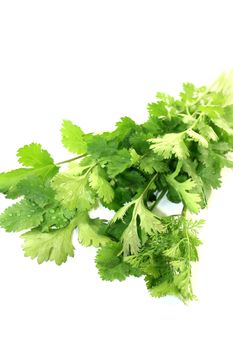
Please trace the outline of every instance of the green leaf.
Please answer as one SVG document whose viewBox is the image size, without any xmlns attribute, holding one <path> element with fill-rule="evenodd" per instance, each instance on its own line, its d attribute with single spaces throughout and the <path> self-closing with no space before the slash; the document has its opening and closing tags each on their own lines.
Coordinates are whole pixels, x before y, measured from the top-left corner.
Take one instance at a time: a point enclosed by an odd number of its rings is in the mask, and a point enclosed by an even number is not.
<svg viewBox="0 0 233 350">
<path fill-rule="evenodd" d="M 151 174 L 152 174 L 155 172 L 164 172 L 168 171 L 168 167 L 166 163 L 163 161 L 161 157 L 155 154 L 151 153 L 148 154 L 141 158 L 139 165 L 139 168 L 146 173 Z"/>
<path fill-rule="evenodd" d="M 132 148 L 130 149 L 129 150 L 131 158 L 131 162 L 133 166 L 134 165 L 138 163 L 141 157 L 135 150 L 135 149 Z"/>
<path fill-rule="evenodd" d="M 195 86 L 191 83 L 184 83 L 183 86 L 183 92 L 180 93 L 180 95 L 182 99 L 182 100 L 186 101 L 191 102 L 194 100 L 194 97 L 196 90 Z"/>
<path fill-rule="evenodd" d="M 223 116 L 218 113 L 214 113 L 216 114 L 211 114 L 211 119 L 214 124 L 218 127 L 223 130 L 228 134 L 232 136 L 233 134 L 233 129 L 232 125 L 229 124 L 228 120 L 225 119 L 224 116 Z"/>
<path fill-rule="evenodd" d="M 131 166 L 132 162 L 130 152 L 126 149 L 120 149 L 117 154 L 108 159 L 108 163 L 107 170 L 110 177 L 114 177 L 119 174 L 123 172 L 123 171 Z"/>
<path fill-rule="evenodd" d="M 19 169 L 18 169 L 10 171 L 5 173 L 1 173 L 0 176 L 0 192 L 5 193 L 16 186 L 19 182 L 20 181 L 28 177 L 31 173 L 31 169 L 23 168 Z"/>
<path fill-rule="evenodd" d="M 87 142 L 88 148 L 88 152 L 93 158 L 98 159 L 100 158 L 108 155 L 108 151 L 109 151 L 107 142 L 103 135 L 91 135 L 88 140 Z M 112 153 L 111 151 L 110 153 Z"/>
<path fill-rule="evenodd" d="M 137 215 L 139 216 L 140 220 L 140 225 L 141 227 L 147 234 L 151 235 L 155 233 L 161 232 L 165 229 L 164 228 L 161 222 L 156 216 L 156 215 L 146 208 L 142 200 L 141 199 L 138 203 L 137 208 Z"/>
<path fill-rule="evenodd" d="M 121 188 L 120 187 L 124 188 L 124 191 L 131 189 L 133 194 L 136 189 L 136 193 L 139 188 L 144 188 L 146 181 L 145 177 L 143 176 L 139 170 L 133 169 L 126 169 L 125 171 L 117 176 L 116 179 L 115 186 L 117 183 L 117 188 Z"/>
<path fill-rule="evenodd" d="M 143 128 L 145 129 L 154 135 L 159 135 L 164 132 L 163 131 L 164 126 L 164 122 L 168 117 L 168 112 L 166 106 L 166 105 L 163 101 L 159 101 L 155 103 L 149 103 L 147 107 L 150 116 L 148 120 L 143 124 Z"/>
<path fill-rule="evenodd" d="M 231 128 L 233 128 L 233 104 L 231 104 L 224 107 L 224 120 L 228 123 Z"/>
<path fill-rule="evenodd" d="M 191 300 L 195 299 L 195 296 L 193 295 L 191 283 L 191 267 L 189 263 L 185 261 L 179 262 L 178 268 L 179 272 L 180 273 L 175 274 L 174 279 L 174 284 L 179 291 L 181 299 L 185 302 L 187 300 Z"/>
<path fill-rule="evenodd" d="M 218 93 L 222 93 L 221 94 L 224 98 L 223 102 L 224 102 L 225 105 L 228 105 L 233 103 L 233 89 L 232 85 L 233 77 L 233 70 L 230 70 L 232 71 L 222 73 L 215 82 L 214 86 L 214 90 Z"/>
<path fill-rule="evenodd" d="M 117 221 L 118 220 L 123 220 L 124 217 L 127 211 L 134 203 L 134 201 L 130 201 L 132 202 L 127 203 L 117 211 L 111 221 L 113 223 Z"/>
<path fill-rule="evenodd" d="M 202 146 L 206 148 L 208 147 L 208 142 L 203 136 L 191 129 L 189 129 L 189 131 L 188 129 L 186 133 L 192 140 L 193 138 L 193 141 L 197 142 Z"/>
<path fill-rule="evenodd" d="M 158 298 L 170 295 L 178 296 L 178 291 L 173 283 L 168 280 L 165 280 L 160 283 L 149 288 L 150 295 L 153 297 L 158 297 Z"/>
<path fill-rule="evenodd" d="M 207 125 L 204 123 L 199 122 L 197 125 L 197 128 L 199 132 L 206 140 L 211 141 L 209 140 L 216 141 L 218 140 L 218 136 L 214 130 L 211 126 Z"/>
<path fill-rule="evenodd" d="M 204 192 L 204 185 L 202 180 L 200 176 L 198 175 L 197 166 L 198 163 L 189 159 L 182 161 L 182 167 L 185 172 L 189 175 L 194 182 L 196 186 L 196 191 L 201 197 L 203 201 L 202 205 L 205 206 L 206 204 L 206 200 Z"/>
<path fill-rule="evenodd" d="M 43 210 L 34 203 L 25 199 L 24 199 L 19 202 L 7 208 L 0 216 L 0 226 L 4 228 L 8 232 L 19 232 L 26 229 L 32 228 L 38 226 L 41 222 L 43 218 Z"/>
<path fill-rule="evenodd" d="M 186 180 L 187 181 L 181 182 L 178 181 L 174 178 L 178 175 L 178 171 L 177 170 L 172 174 L 167 176 L 166 178 L 168 182 L 175 190 L 180 196 L 183 202 L 191 212 L 198 213 L 200 209 L 200 205 L 201 199 L 200 195 L 197 193 L 192 192 L 196 187 L 196 185 L 194 181 L 190 179 Z"/>
<path fill-rule="evenodd" d="M 117 128 L 116 129 L 113 133 L 113 136 L 117 139 L 119 143 L 124 142 L 134 131 L 137 127 L 136 123 L 131 118 L 127 117 L 122 117 L 119 122 L 116 123 Z"/>
<path fill-rule="evenodd" d="M 69 151 L 72 153 L 78 154 L 82 154 L 86 152 L 87 150 L 87 145 L 84 139 L 84 134 L 80 127 L 77 126 L 70 121 L 68 120 L 64 120 L 63 123 L 61 131 L 62 135 L 62 142 L 63 144 L 67 149 Z"/>
<path fill-rule="evenodd" d="M 173 154 L 174 155 L 179 159 L 184 159 L 188 157 L 189 153 L 188 149 L 183 139 L 184 139 L 184 134 L 183 132 L 181 133 L 170 133 L 158 138 L 153 138 L 149 140 L 147 140 L 153 144 L 150 147 L 154 152 L 166 159 L 171 158 Z"/>
<path fill-rule="evenodd" d="M 181 196 L 182 200 L 189 210 L 194 213 L 198 213 L 200 209 L 200 205 L 201 199 L 199 194 L 191 192 L 192 190 L 196 188 L 196 184 L 190 179 L 187 180 L 181 183 L 176 180 L 171 178 L 172 177 L 167 177 L 168 181 L 175 189 L 179 194 Z"/>
<path fill-rule="evenodd" d="M 95 206 L 96 202 L 95 196 L 93 192 L 88 183 L 88 178 L 85 174 L 81 176 L 77 176 L 71 175 L 64 173 L 60 173 L 53 178 L 52 186 L 56 193 L 56 199 L 66 208 L 71 210 L 74 209 L 78 209 L 78 211 L 85 211 L 90 209 Z"/>
<path fill-rule="evenodd" d="M 89 183 L 91 187 L 104 202 L 108 203 L 112 202 L 112 201 L 114 197 L 114 192 L 110 184 L 107 179 L 106 175 L 104 171 L 100 166 L 96 166 L 92 171 L 89 176 Z"/>
<path fill-rule="evenodd" d="M 134 205 L 131 221 L 125 229 L 122 235 L 121 240 L 123 244 L 123 250 L 124 256 L 137 254 L 141 246 L 141 243 L 138 232 L 137 216 L 140 220 L 140 225 L 142 229 L 145 233 L 150 235 L 156 233 L 163 231 L 163 226 L 158 218 L 150 211 L 145 207 L 143 200 L 143 196 L 140 196 L 138 199 L 126 204 L 121 208 L 118 211 L 112 219 L 110 223 L 113 223 L 120 219 L 123 220 L 126 213 L 131 206 Z"/>
<path fill-rule="evenodd" d="M 52 178 L 58 171 L 58 169 L 55 165 L 51 164 L 43 167 L 33 168 L 21 168 L 4 173 L 0 173 L 0 192 L 7 194 L 8 199 L 9 198 L 15 198 L 18 196 L 15 196 L 15 191 L 17 191 L 17 186 L 19 182 L 26 179 L 30 176 L 36 176 L 40 177 L 45 181 Z"/>
<path fill-rule="evenodd" d="M 24 249 L 25 256 L 30 257 L 33 259 L 36 258 L 39 264 L 43 263 L 45 261 L 54 261 L 57 265 L 61 265 L 63 263 L 67 261 L 68 256 L 73 257 L 74 255 L 74 248 L 72 242 L 72 235 L 76 225 L 75 220 L 66 227 L 62 229 L 52 231 L 48 233 L 43 233 L 36 229 L 26 233 L 20 236 L 24 239 L 23 251 Z"/>
<path fill-rule="evenodd" d="M 110 281 L 117 280 L 121 281 L 125 280 L 128 276 L 132 275 L 136 276 L 141 275 L 139 271 L 131 267 L 131 265 L 124 261 L 121 254 L 122 249 L 122 245 L 117 242 L 110 242 L 103 247 L 99 249 L 96 258 L 96 267 L 98 268 L 99 274 L 102 279 L 106 281 Z"/>
<path fill-rule="evenodd" d="M 85 246 L 91 246 L 91 245 L 95 247 L 103 246 L 112 240 L 104 234 L 106 229 L 106 225 L 102 220 L 96 219 L 90 219 L 87 213 L 83 213 L 79 215 L 78 220 L 78 239 L 81 244 Z"/>
<path fill-rule="evenodd" d="M 15 197 L 25 196 L 24 197 L 32 201 L 42 208 L 48 204 L 54 201 L 54 192 L 51 187 L 50 187 L 46 184 L 44 182 L 40 177 L 33 176 L 29 176 L 29 177 L 20 181 L 17 185 L 13 193 Z"/>
<path fill-rule="evenodd" d="M 54 162 L 49 153 L 45 150 L 43 150 L 41 145 L 36 143 L 32 143 L 32 144 L 24 146 L 17 151 L 17 155 L 19 159 L 19 163 L 20 163 L 25 166 L 34 167 L 34 168 L 43 167 L 54 164 Z"/>
<path fill-rule="evenodd" d="M 138 234 L 137 227 L 137 223 L 135 218 L 133 218 L 127 227 L 124 231 L 122 235 L 121 241 L 123 244 L 123 250 L 124 256 L 137 254 L 138 253 L 141 246 L 141 242 L 139 237 Z"/>
<path fill-rule="evenodd" d="M 74 161 L 69 163 L 67 170 L 66 168 L 66 173 L 70 175 L 82 175 L 93 166 L 95 165 L 95 161 L 89 156 L 84 157 L 81 161 L 77 162 Z"/>
<path fill-rule="evenodd" d="M 167 112 L 166 106 L 164 102 L 160 101 L 160 102 L 153 103 L 149 103 L 147 107 L 149 114 L 151 117 L 156 118 L 163 116 L 167 116 L 168 113 Z"/>
<path fill-rule="evenodd" d="M 209 151 L 208 153 L 206 149 L 200 148 L 200 154 L 198 154 L 198 159 L 199 159 L 201 163 L 198 168 L 197 171 L 199 177 L 201 177 L 206 189 L 215 188 L 219 188 L 221 185 L 221 170 L 226 166 L 231 166 L 230 161 L 226 158 L 225 157 L 220 155 L 223 151 L 224 154 L 226 150 L 224 144 L 222 144 L 218 143 L 218 147 L 214 146 L 209 147 Z M 218 152 L 220 153 L 216 153 L 214 149 Z"/>
<path fill-rule="evenodd" d="M 167 195 L 167 199 L 173 203 L 180 203 L 181 201 L 180 195 L 177 192 L 172 186 L 169 186 L 168 189 Z"/>
<path fill-rule="evenodd" d="M 46 209 L 43 216 L 43 220 L 40 225 L 42 233 L 43 232 L 50 232 L 50 230 L 56 229 L 60 229 L 66 227 L 69 223 L 71 219 L 75 216 L 75 211 L 73 210 L 69 210 L 60 206 L 55 206 L 59 203 L 57 203 L 52 206 L 51 206 Z"/>
<path fill-rule="evenodd" d="M 149 149 L 149 143 L 146 141 L 150 138 L 154 136 L 153 133 L 147 131 L 143 129 L 142 125 L 140 128 L 140 129 L 133 133 L 132 134 L 130 137 L 129 141 L 130 143 L 130 147 L 132 147 L 136 151 L 138 155 L 143 156 Z"/>
</svg>

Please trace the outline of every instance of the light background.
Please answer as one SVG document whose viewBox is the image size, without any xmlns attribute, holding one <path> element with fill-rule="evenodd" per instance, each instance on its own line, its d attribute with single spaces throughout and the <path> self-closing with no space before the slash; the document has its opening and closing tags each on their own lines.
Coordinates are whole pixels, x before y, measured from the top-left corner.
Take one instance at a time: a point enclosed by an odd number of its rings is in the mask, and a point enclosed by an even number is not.
<svg viewBox="0 0 233 350">
<path fill-rule="evenodd" d="M 17 167 L 15 154 L 17 148 L 34 141 L 40 143 L 51 152 L 58 162 L 71 156 L 61 147 L 59 131 L 61 122 L 64 118 L 73 120 L 87 132 L 111 129 L 119 118 L 126 115 L 140 122 L 147 118 L 146 104 L 154 99 L 156 91 L 161 90 L 170 93 L 177 93 L 183 81 L 189 81 L 199 84 L 211 83 L 223 70 L 233 69 L 233 40 L 232 1 L 174 1 L 120 0 L 50 1 L 1 0 L 0 5 L 0 172 Z M 200 261 L 194 270 L 194 284 L 199 300 L 186 306 L 174 298 L 153 299 L 149 295 L 142 279 L 129 278 L 126 282 L 105 283 L 100 280 L 94 265 L 95 249 L 77 246 L 75 258 L 60 267 L 49 263 L 42 265 L 23 257 L 19 235 L 0 232 L 0 348 L 4 350 L 91 349 L 205 349 L 233 349 L 232 332 L 233 293 L 232 280 L 232 223 L 233 173 L 229 170 L 224 172 L 224 183 L 222 189 L 214 193 L 207 212 L 200 213 L 208 221 L 200 235 L 204 243 L 200 250 Z M 0 196 L 0 210 L 4 209 L 9 203 Z"/>
</svg>

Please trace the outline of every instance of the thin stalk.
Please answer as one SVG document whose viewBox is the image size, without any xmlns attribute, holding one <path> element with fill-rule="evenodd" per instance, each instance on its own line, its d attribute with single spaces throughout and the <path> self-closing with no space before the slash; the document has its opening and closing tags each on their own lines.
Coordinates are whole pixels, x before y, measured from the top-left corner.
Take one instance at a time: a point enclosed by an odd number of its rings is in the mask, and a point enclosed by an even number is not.
<svg viewBox="0 0 233 350">
<path fill-rule="evenodd" d="M 86 156 L 88 154 L 83 154 L 81 155 L 80 155 L 76 157 L 63 161 L 56 163 L 56 165 L 60 165 L 64 164 L 77 160 Z"/>
<path fill-rule="evenodd" d="M 181 215 L 185 218 L 187 213 L 187 207 L 185 206 L 184 205 L 182 211 Z"/>
<path fill-rule="evenodd" d="M 150 209 L 151 211 L 155 208 L 156 204 L 157 206 L 158 204 L 164 196 L 166 194 L 167 190 L 165 189 L 161 191 L 158 197 L 152 205 L 151 205 Z"/>
<path fill-rule="evenodd" d="M 187 230 L 187 224 L 185 220 L 183 223 L 183 228 L 185 237 L 183 239 L 185 238 L 187 241 L 187 254 L 188 262 L 189 278 L 191 278 L 191 256 L 190 245 L 190 241 Z M 186 205 L 185 207 L 184 205 L 182 212 L 182 217 L 186 218 L 187 209 Z M 190 289 L 191 293 L 193 293 L 192 288 L 191 281 L 190 283 Z"/>
<path fill-rule="evenodd" d="M 142 194 L 143 197 L 145 194 L 149 189 L 154 180 L 158 177 L 158 174 L 155 174 L 151 179 L 145 189 Z"/>
<path fill-rule="evenodd" d="M 180 160 L 178 160 L 176 168 L 174 173 L 170 175 L 172 175 L 172 178 L 176 178 L 179 174 L 183 164 L 184 163 Z"/>
<path fill-rule="evenodd" d="M 149 189 L 154 180 L 158 177 L 158 174 L 155 174 L 151 179 L 147 185 L 145 189 L 142 193 L 134 202 L 135 203 L 132 217 L 134 217 L 134 216 L 137 211 L 137 206 L 139 205 L 140 201 L 143 201 L 145 195 Z"/>
</svg>

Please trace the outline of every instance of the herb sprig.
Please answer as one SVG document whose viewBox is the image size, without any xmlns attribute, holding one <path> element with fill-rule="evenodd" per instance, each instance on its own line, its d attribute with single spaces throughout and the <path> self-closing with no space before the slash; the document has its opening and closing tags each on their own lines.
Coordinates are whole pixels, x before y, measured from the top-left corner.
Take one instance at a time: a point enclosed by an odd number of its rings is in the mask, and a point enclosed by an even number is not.
<svg viewBox="0 0 233 350">
<path fill-rule="evenodd" d="M 192 264 L 198 260 L 198 247 L 201 243 L 197 233 L 205 221 L 191 219 L 191 213 L 196 214 L 206 207 L 212 190 L 221 187 L 221 171 L 223 167 L 233 167 L 233 163 L 228 156 L 233 149 L 233 73 L 229 72 L 220 76 L 211 87 L 202 86 L 198 88 L 189 83 L 184 84 L 178 99 L 163 93 L 158 93 L 156 101 L 148 104 L 149 118 L 142 124 L 138 124 L 129 117 L 124 117 L 117 123 L 114 131 L 97 134 L 85 134 L 80 127 L 67 120 L 63 122 L 61 131 L 63 144 L 75 157 L 56 164 L 50 155 L 40 144 L 34 143 L 20 148 L 17 153 L 21 168 L 0 174 L 0 190 L 8 199 L 17 200 L 0 215 L 0 225 L 8 232 L 18 232 L 26 230 L 21 236 L 24 241 L 23 249 L 26 257 L 37 258 L 38 263 L 50 260 L 59 265 L 74 256 L 73 235 L 78 227 L 78 241 L 85 246 L 93 246 L 97 248 L 96 265 L 103 280 L 123 280 L 129 276 L 144 276 L 148 288 L 152 296 L 157 297 L 173 295 L 185 302 L 195 299 L 191 284 Z M 168 216 L 160 214 L 157 208 L 160 200 L 165 197 L 173 203 L 183 203 L 183 209 L 180 214 Z M 101 205 L 116 212 L 110 221 L 93 218 L 93 211 Z"/>
</svg>

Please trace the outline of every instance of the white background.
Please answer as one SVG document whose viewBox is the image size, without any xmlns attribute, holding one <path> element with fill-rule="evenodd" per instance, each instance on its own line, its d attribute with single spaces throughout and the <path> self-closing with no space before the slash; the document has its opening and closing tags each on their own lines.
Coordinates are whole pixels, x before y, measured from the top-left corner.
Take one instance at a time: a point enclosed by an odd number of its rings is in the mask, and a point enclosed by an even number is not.
<svg viewBox="0 0 233 350">
<path fill-rule="evenodd" d="M 31 142 L 39 142 L 52 153 L 57 162 L 71 156 L 61 147 L 59 130 L 61 122 L 64 118 L 73 120 L 87 132 L 111 129 L 119 118 L 126 115 L 140 122 L 147 118 L 146 103 L 153 100 L 157 89 L 176 94 L 183 80 L 201 84 L 211 83 L 222 71 L 233 68 L 233 40 L 232 1 L 173 1 L 122 0 L 49 1 L 0 0 L 0 147 L 1 153 L 0 172 L 17 167 L 16 149 Z M 232 282 L 232 223 L 233 173 L 229 170 L 224 172 L 224 183 L 222 189 L 214 193 L 207 212 L 201 214 L 208 222 L 200 235 L 204 243 L 200 250 L 200 261 L 194 270 L 194 284 L 199 300 L 186 306 L 174 298 L 153 299 L 148 295 L 143 280 L 131 278 L 124 282 L 105 283 L 100 280 L 95 269 L 94 261 L 95 249 L 77 246 L 75 257 L 59 268 L 51 263 L 40 265 L 23 256 L 19 235 L 0 232 L 0 347 L 4 350 L 19 349 L 29 350 L 66 349 L 176 349 L 233 349 L 232 332 L 233 293 Z M 0 210 L 9 205 L 1 195 Z"/>
</svg>

